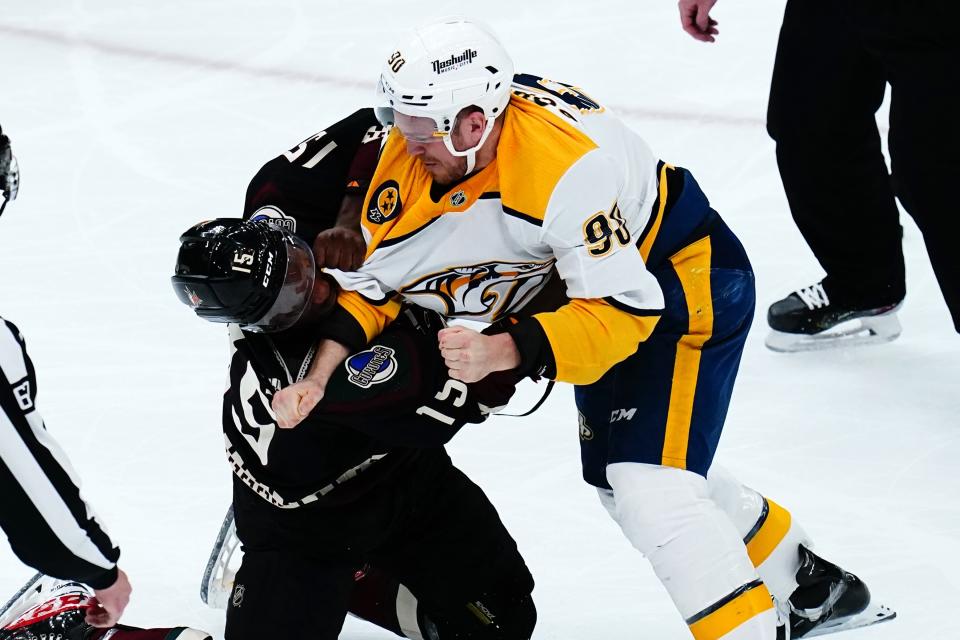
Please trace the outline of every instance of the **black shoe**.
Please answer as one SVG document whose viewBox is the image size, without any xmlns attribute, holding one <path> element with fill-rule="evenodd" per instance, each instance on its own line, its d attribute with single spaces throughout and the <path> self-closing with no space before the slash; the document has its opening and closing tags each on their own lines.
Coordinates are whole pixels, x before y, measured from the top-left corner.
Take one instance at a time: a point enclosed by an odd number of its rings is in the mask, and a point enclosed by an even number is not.
<svg viewBox="0 0 960 640">
<path fill-rule="evenodd" d="M 789 617 L 790 631 L 789 637 L 784 633 L 785 629 L 778 629 L 778 638 L 797 639 L 824 625 L 836 625 L 840 620 L 854 616 L 864 611 L 870 603 L 870 594 L 865 584 L 856 576 L 814 554 L 802 544 L 799 549 L 801 564 L 797 574 L 798 587 L 788 599 L 789 614 L 782 610 L 781 619 Z"/>
<path fill-rule="evenodd" d="M 768 311 L 768 323 L 772 331 L 765 343 L 772 350 L 790 352 L 893 341 L 900 334 L 901 328 L 896 316 L 900 302 L 875 306 L 859 306 L 837 301 L 831 301 L 821 282 L 794 292 L 771 305 Z"/>
</svg>

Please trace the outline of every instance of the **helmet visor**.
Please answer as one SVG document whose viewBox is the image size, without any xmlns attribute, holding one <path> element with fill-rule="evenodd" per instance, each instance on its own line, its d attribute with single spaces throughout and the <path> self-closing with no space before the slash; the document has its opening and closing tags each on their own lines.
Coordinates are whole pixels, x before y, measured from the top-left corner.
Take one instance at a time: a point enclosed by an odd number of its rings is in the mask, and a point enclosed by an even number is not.
<svg viewBox="0 0 960 640">
<path fill-rule="evenodd" d="M 242 325 L 242 329 L 257 332 L 277 332 L 290 328 L 302 317 L 309 307 L 316 278 L 315 260 L 311 248 L 300 238 L 291 234 L 285 234 L 286 262 L 286 269 L 281 287 L 275 300 L 265 314 L 253 323 Z"/>
<path fill-rule="evenodd" d="M 448 137 L 448 132 L 439 130 L 437 121 L 432 118 L 407 115 L 391 109 L 392 113 L 390 117 L 395 129 L 408 141 L 420 144 L 427 144 L 441 142 Z"/>
<path fill-rule="evenodd" d="M 479 140 L 474 146 L 463 149 L 457 149 L 453 138 L 450 134 L 458 120 L 458 116 L 443 117 L 419 116 L 408 115 L 390 107 L 377 107 L 374 112 L 380 123 L 386 126 L 391 126 L 408 142 L 419 144 L 430 144 L 442 141 L 453 156 L 462 157 L 475 153 L 483 145 L 493 128 L 494 118 L 487 118 L 484 130 Z M 444 124 L 441 129 L 441 118 Z"/>
</svg>

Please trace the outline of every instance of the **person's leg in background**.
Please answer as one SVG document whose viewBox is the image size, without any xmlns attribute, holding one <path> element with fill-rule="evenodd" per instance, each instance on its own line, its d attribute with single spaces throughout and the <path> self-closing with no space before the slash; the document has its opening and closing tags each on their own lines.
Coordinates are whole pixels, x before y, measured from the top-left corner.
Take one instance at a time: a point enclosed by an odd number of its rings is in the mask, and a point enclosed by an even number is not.
<svg viewBox="0 0 960 640">
<path fill-rule="evenodd" d="M 775 141 L 778 167 L 794 221 L 826 273 L 822 290 L 814 284 L 797 302 L 802 313 L 804 304 L 812 310 L 828 304 L 850 309 L 873 309 L 896 306 L 905 296 L 902 231 L 875 117 L 884 97 L 886 78 L 882 63 L 865 49 L 857 36 L 856 23 L 862 18 L 850 2 L 833 0 L 788 0 L 780 36 L 771 86 L 767 120 L 768 132 Z M 770 324 L 776 330 L 794 332 L 789 325 L 778 325 L 777 315 L 788 310 L 771 307 Z"/>
<path fill-rule="evenodd" d="M 960 236 L 960 200 L 957 196 L 957 177 L 960 173 L 960 84 L 957 80 L 957 70 L 960 65 L 960 40 L 951 24 L 956 4 L 942 0 L 885 0 L 879 3 L 866 0 L 858 0 L 863 21 L 861 37 L 872 54 L 884 62 L 892 89 L 891 99 L 889 145 L 894 186 L 901 203 L 920 228 L 931 262 L 956 330 L 960 333 L 960 261 L 956 252 L 955 239 Z"/>
</svg>

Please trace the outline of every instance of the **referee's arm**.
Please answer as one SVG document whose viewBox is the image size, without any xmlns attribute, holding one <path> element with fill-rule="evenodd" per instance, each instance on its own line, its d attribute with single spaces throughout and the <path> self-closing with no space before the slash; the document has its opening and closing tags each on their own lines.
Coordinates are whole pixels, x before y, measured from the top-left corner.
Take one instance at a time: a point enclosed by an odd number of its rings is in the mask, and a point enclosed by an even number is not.
<svg viewBox="0 0 960 640">
<path fill-rule="evenodd" d="M 118 573 L 116 562 L 120 553 L 81 496 L 75 473 L 60 447 L 46 430 L 41 417 L 35 408 L 36 382 L 33 366 L 26 352 L 24 341 L 15 325 L 0 318 L 0 497 L 0 526 L 6 534 L 14 551 L 23 562 L 50 576 L 78 581 L 97 589 L 104 589 L 115 583 Z"/>
</svg>

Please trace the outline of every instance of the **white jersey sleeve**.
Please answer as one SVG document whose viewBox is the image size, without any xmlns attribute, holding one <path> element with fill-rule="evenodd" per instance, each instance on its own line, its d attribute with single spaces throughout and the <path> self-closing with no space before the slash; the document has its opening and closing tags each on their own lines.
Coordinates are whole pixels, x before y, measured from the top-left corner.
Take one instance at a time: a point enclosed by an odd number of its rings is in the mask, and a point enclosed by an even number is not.
<svg viewBox="0 0 960 640">
<path fill-rule="evenodd" d="M 663 296 L 656 279 L 649 273 L 635 244 L 639 232 L 649 214 L 640 208 L 647 199 L 643 193 L 630 193 L 626 188 L 625 168 L 617 166 L 615 159 L 598 148 L 580 158 L 559 181 L 549 201 L 541 237 L 555 252 L 558 272 L 567 285 L 567 295 L 571 298 L 614 298 L 620 304 L 638 312 L 655 311 L 663 309 Z M 655 170 L 655 163 L 651 157 L 651 176 Z"/>
</svg>

